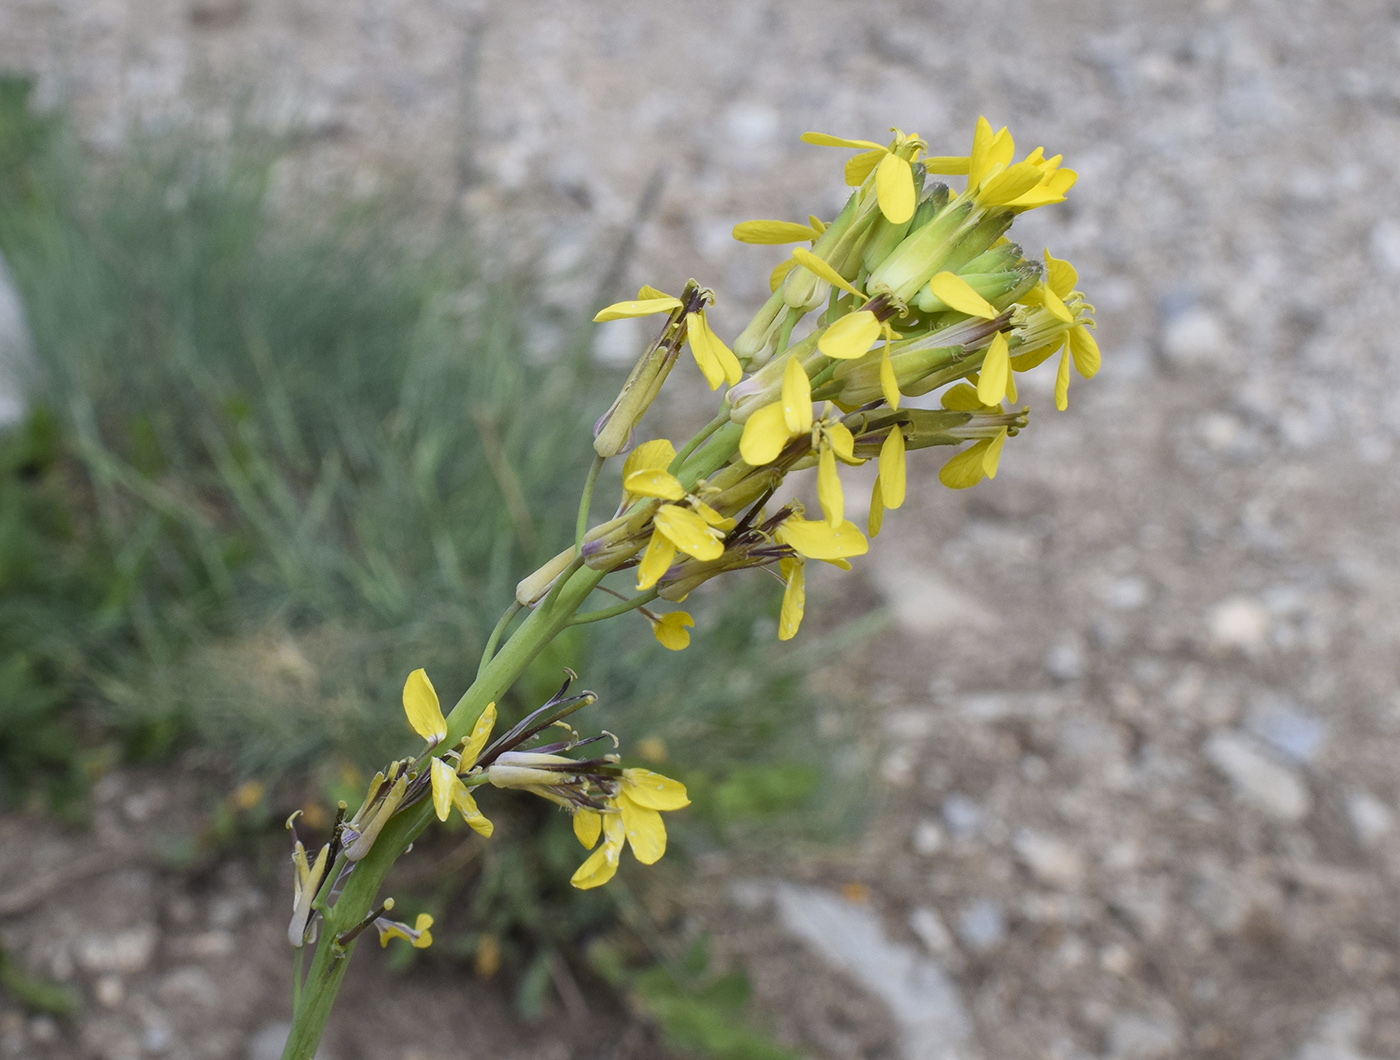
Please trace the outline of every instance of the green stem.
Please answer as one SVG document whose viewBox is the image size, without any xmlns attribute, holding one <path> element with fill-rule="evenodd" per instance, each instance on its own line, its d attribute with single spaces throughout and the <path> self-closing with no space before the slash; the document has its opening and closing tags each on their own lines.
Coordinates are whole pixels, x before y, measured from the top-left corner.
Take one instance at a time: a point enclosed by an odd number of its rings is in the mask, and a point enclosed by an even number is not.
<svg viewBox="0 0 1400 1060">
<path fill-rule="evenodd" d="M 713 434 L 730 420 L 730 412 L 727 398 L 720 412 L 699 431 L 677 454 L 668 467 L 668 473 L 675 475 L 692 453 Z"/>
<path fill-rule="evenodd" d="M 509 624 L 523 606 L 519 601 L 514 601 L 505 611 L 490 635 L 483 652 L 478 671 L 478 679 L 483 673 L 494 654 L 496 647 Z"/>
<path fill-rule="evenodd" d="M 603 620 L 623 614 L 642 606 L 656 598 L 658 594 L 655 589 L 632 598 L 626 599 L 621 603 L 604 608 L 580 614 L 575 614 L 569 621 L 569 625 L 580 625 Z"/>
<path fill-rule="evenodd" d="M 797 321 L 804 315 L 804 311 L 794 308 L 789 308 L 780 329 L 774 356 L 780 354 L 786 350 L 790 342 L 791 334 Z"/>
<path fill-rule="evenodd" d="M 594 458 L 586 478 L 582 493 L 576 522 L 575 545 L 576 553 L 581 553 L 585 533 L 587 529 L 592 493 L 605 460 L 604 456 L 599 455 Z"/>
<path fill-rule="evenodd" d="M 304 976 L 305 954 L 306 946 L 297 947 L 294 959 L 293 1002 L 294 1011 L 299 1007 L 302 990 L 302 985 Z"/>
<path fill-rule="evenodd" d="M 293 1025 L 283 1053 L 283 1060 L 312 1060 L 328 1020 L 357 939 L 342 947 L 335 937 L 359 924 L 374 906 L 385 876 L 395 861 L 434 818 L 432 806 L 426 799 L 392 818 L 366 856 L 356 866 L 334 906 L 326 913 L 317 949 L 293 1016 Z M 440 747 L 449 748 L 461 741 L 488 702 L 498 701 L 537 655 L 566 627 L 573 615 L 601 581 L 605 573 L 581 566 L 560 582 L 557 596 L 552 594 L 525 619 L 447 716 L 448 733 Z"/>
</svg>

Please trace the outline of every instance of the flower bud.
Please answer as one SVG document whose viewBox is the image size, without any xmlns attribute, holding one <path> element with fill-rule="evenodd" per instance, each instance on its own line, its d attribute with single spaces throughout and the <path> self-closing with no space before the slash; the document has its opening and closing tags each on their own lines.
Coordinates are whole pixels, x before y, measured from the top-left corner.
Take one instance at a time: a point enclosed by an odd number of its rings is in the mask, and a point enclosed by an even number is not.
<svg viewBox="0 0 1400 1060">
<path fill-rule="evenodd" d="M 523 606 L 532 607 L 546 595 L 556 580 L 574 558 L 575 550 L 571 545 L 518 583 L 515 593 L 516 600 Z"/>
</svg>

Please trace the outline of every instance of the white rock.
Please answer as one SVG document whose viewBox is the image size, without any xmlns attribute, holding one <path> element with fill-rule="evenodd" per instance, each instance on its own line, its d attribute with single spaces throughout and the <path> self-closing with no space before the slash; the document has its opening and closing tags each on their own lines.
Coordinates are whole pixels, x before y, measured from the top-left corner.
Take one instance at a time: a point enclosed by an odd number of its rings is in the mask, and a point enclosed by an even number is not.
<svg viewBox="0 0 1400 1060">
<path fill-rule="evenodd" d="M 945 957 L 955 952 L 954 940 L 937 911 L 929 907 L 920 906 L 911 911 L 909 918 L 909 927 L 931 953 L 936 956 Z"/>
<path fill-rule="evenodd" d="M 1207 617 L 1207 629 L 1211 646 L 1220 651 L 1238 650 L 1251 655 L 1264 650 L 1273 622 L 1272 616 L 1264 605 L 1251 597 L 1236 595 L 1222 600 L 1213 607 Z"/>
<path fill-rule="evenodd" d="M 873 564 L 873 579 L 901 627 L 913 633 L 930 634 L 954 627 L 968 628 L 989 631 L 1001 625 L 997 615 L 973 596 L 958 589 L 931 572 L 911 565 L 906 556 L 903 560 L 891 559 Z"/>
<path fill-rule="evenodd" d="M 782 883 L 775 888 L 775 901 L 782 925 L 813 948 L 832 965 L 852 976 L 868 991 L 885 1002 L 900 1032 L 903 1060 L 969 1060 L 977 1054 L 968 1042 L 973 1024 L 951 977 L 937 962 L 914 951 L 911 947 L 889 940 L 874 912 L 822 889 Z"/>
<path fill-rule="evenodd" d="M 1400 223 L 1393 219 L 1387 218 L 1378 222 L 1371 231 L 1370 240 L 1372 254 L 1378 263 L 1392 273 L 1400 273 Z"/>
<path fill-rule="evenodd" d="M 1161 349 L 1167 360 L 1175 365 L 1189 367 L 1206 364 L 1218 365 L 1229 353 L 1229 341 L 1223 324 L 1215 313 L 1197 305 L 1167 320 L 1161 339 Z"/>
<path fill-rule="evenodd" d="M 924 819 L 916 824 L 911 836 L 911 846 L 915 853 L 926 857 L 934 855 L 943 847 L 945 839 L 943 831 L 933 819 Z"/>
<path fill-rule="evenodd" d="M 1311 811 L 1312 799 L 1307 787 L 1293 771 L 1268 756 L 1246 737 L 1236 732 L 1217 732 L 1206 741 L 1205 752 L 1210 761 L 1230 782 L 1240 797 L 1260 810 L 1281 820 L 1300 821 Z"/>
<path fill-rule="evenodd" d="M 1000 946 L 1005 939 L 1006 933 L 1005 913 L 1000 903 L 990 899 L 982 899 L 969 906 L 959 917 L 957 926 L 958 936 L 969 949 L 979 952 L 988 952 Z"/>
<path fill-rule="evenodd" d="M 1376 845 L 1394 826 L 1394 814 L 1383 802 L 1364 790 L 1355 790 L 1348 793 L 1346 801 L 1348 816 L 1359 841 L 1368 846 Z"/>
<path fill-rule="evenodd" d="M 158 934 L 153 926 L 143 925 L 130 930 L 109 935 L 93 935 L 78 941 L 75 954 L 79 966 L 91 974 L 133 974 L 144 970 L 150 963 L 155 951 Z"/>
<path fill-rule="evenodd" d="M 1176 1054 L 1181 1042 L 1182 1031 L 1176 1017 L 1127 1013 L 1115 1019 L 1108 1032 L 1108 1056 L 1113 1060 L 1156 1060 Z"/>
<path fill-rule="evenodd" d="M 1065 841 L 1026 829 L 1017 832 L 1013 840 L 1013 847 L 1020 858 L 1040 883 L 1049 886 L 1063 888 L 1073 888 L 1081 882 L 1084 874 L 1084 862 L 1080 853 Z"/>
<path fill-rule="evenodd" d="M 94 985 L 94 996 L 98 1003 L 107 1009 L 115 1009 L 122 1005 L 126 997 L 124 985 L 120 977 L 115 975 L 104 975 L 98 979 Z"/>
</svg>

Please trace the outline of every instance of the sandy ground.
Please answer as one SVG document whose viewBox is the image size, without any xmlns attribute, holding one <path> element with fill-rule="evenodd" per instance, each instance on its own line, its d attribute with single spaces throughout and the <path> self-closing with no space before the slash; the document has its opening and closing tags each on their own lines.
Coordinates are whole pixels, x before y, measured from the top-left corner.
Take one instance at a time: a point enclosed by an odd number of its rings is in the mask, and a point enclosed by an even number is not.
<svg viewBox="0 0 1400 1060">
<path fill-rule="evenodd" d="M 408 178 L 428 205 L 471 209 L 558 277 L 541 321 L 592 296 L 596 248 L 617 242 L 653 182 L 663 182 L 625 280 L 674 290 L 690 274 L 718 289 L 717 327 L 733 336 L 782 251 L 739 247 L 727 234 L 743 218 L 829 215 L 842 199 L 838 154 L 798 143 L 806 128 L 879 140 L 890 124 L 921 133 L 939 154 L 964 152 L 978 113 L 1065 157 L 1082 176 L 1067 205 L 1019 220 L 1017 237 L 1073 260 L 1098 314 L 1105 369 L 1055 415 L 1045 380 L 1026 383 L 1033 427 L 1009 447 L 998 479 L 962 496 L 935 488 L 935 459 L 861 572 L 899 622 L 834 681 L 859 692 L 885 739 L 886 808 L 859 843 L 821 859 L 719 878 L 705 909 L 785 1039 L 820 1057 L 1365 1059 L 1400 1056 L 1400 807 L 1395 455 L 1400 404 L 1383 380 L 1397 365 L 1392 319 L 1400 246 L 1400 9 L 1377 2 L 941 2 L 465 3 L 395 0 L 7 0 L 0 8 L 0 66 L 36 73 L 44 99 L 69 102 L 96 150 L 117 145 L 132 126 L 195 119 L 218 137 L 241 115 L 299 136 L 283 185 L 371 189 Z M 259 1057 L 255 1035 L 275 1023 L 283 956 L 262 950 L 285 898 L 227 865 L 192 898 L 138 859 L 50 894 L 0 922 L 7 944 L 83 990 L 91 1013 L 76 1033 L 5 1010 L 0 1051 L 9 1056 Z M 486 1051 L 370 1017 L 326 1047 L 331 1060 L 461 1057 Z M 525 1056 L 604 1055 L 621 1037 L 525 1033 L 494 1024 L 496 1052 Z M 142 778 L 119 778 L 112 828 L 140 831 Z M 421 1003 L 436 984 L 412 980 L 381 997 L 376 1012 Z M 5 848 L 42 843 L 24 821 L 8 821 Z M 30 870 L 5 856 L 0 891 L 11 894 Z M 599 337 L 600 357 L 630 350 L 626 328 Z M 56 866 L 77 855 L 71 842 L 41 855 Z M 808 612 L 840 607 L 835 581 Z"/>
</svg>

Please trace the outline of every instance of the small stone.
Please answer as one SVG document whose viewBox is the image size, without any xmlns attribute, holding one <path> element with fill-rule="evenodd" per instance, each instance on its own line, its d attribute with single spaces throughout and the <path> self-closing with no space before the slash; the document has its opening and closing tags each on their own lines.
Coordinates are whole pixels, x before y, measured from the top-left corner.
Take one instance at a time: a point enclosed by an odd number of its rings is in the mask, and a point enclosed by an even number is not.
<svg viewBox="0 0 1400 1060">
<path fill-rule="evenodd" d="M 51 1044 L 57 1040 L 59 1033 L 58 1023 L 51 1017 L 46 1015 L 41 1015 L 29 1020 L 29 1035 L 36 1044 Z"/>
<path fill-rule="evenodd" d="M 1006 927 L 1004 910 L 1000 903 L 990 899 L 982 899 L 972 904 L 960 915 L 958 923 L 958 936 L 969 949 L 981 953 L 988 952 L 1000 946 L 1005 939 Z"/>
<path fill-rule="evenodd" d="M 1283 756 L 1295 762 L 1308 765 L 1316 756 L 1327 739 L 1328 726 L 1325 721 L 1291 702 L 1278 697 L 1272 697 L 1259 703 L 1251 712 L 1246 724 L 1246 728 Z"/>
<path fill-rule="evenodd" d="M 1375 846 L 1394 827 L 1394 814 L 1383 802 L 1364 790 L 1355 790 L 1347 793 L 1346 802 L 1348 816 L 1359 841 L 1366 846 Z"/>
<path fill-rule="evenodd" d="M 1181 1042 L 1181 1028 L 1178 1020 L 1173 1017 L 1127 1013 L 1115 1019 L 1108 1032 L 1108 1055 L 1111 1060 L 1161 1060 L 1166 1057 L 1177 1055 Z"/>
<path fill-rule="evenodd" d="M 1081 637 L 1073 634 L 1066 634 L 1056 641 L 1047 654 L 1044 664 L 1047 671 L 1056 681 L 1067 682 L 1076 680 L 1083 676 L 1084 668 L 1084 645 Z"/>
<path fill-rule="evenodd" d="M 212 1009 L 217 1005 L 219 998 L 219 988 L 211 976 L 200 967 L 186 966 L 175 970 L 164 976 L 156 990 L 157 996 L 172 1007 L 189 1005 L 195 1007 Z"/>
<path fill-rule="evenodd" d="M 1063 840 L 1026 829 L 1016 832 L 1012 845 L 1019 857 L 1040 883 L 1056 888 L 1073 888 L 1081 882 L 1084 874 L 1084 862 L 1080 853 Z"/>
<path fill-rule="evenodd" d="M 1161 352 L 1168 362 L 1179 367 L 1193 367 L 1206 364 L 1217 365 L 1229 355 L 1229 342 L 1225 327 L 1216 313 L 1202 306 L 1193 306 L 1169 318 L 1161 335 Z"/>
<path fill-rule="evenodd" d="M 1131 576 L 1125 576 L 1114 581 L 1107 586 L 1103 593 L 1104 602 L 1112 609 L 1120 611 L 1129 611 L 1138 609 L 1148 602 L 1150 595 L 1150 588 L 1143 579 Z"/>
<path fill-rule="evenodd" d="M 1205 753 L 1212 763 L 1230 782 L 1239 797 L 1269 815 L 1285 821 L 1300 821 L 1311 811 L 1311 796 L 1305 784 L 1292 770 L 1264 754 L 1250 739 L 1236 732 L 1218 732 L 1206 740 Z"/>
<path fill-rule="evenodd" d="M 976 835 L 981 829 L 983 818 L 982 808 L 973 800 L 960 792 L 953 792 L 945 798 L 941 808 L 943 819 L 949 830 L 957 837 L 966 838 Z"/>
<path fill-rule="evenodd" d="M 94 985 L 94 996 L 98 1003 L 107 1009 L 115 1009 L 121 1006 L 126 997 L 125 990 L 122 980 L 117 975 L 104 975 L 97 980 Z"/>
<path fill-rule="evenodd" d="M 1372 254 L 1378 263 L 1392 273 L 1400 273 L 1400 222 L 1390 218 L 1385 218 L 1375 224 L 1371 232 L 1370 241 Z"/>
<path fill-rule="evenodd" d="M 924 819 L 916 824 L 911 836 L 911 846 L 915 853 L 926 857 L 935 855 L 943 847 L 945 840 L 943 831 L 933 819 Z"/>
<path fill-rule="evenodd" d="M 909 918 L 910 929 L 933 955 L 944 957 L 955 951 L 953 938 L 935 909 L 920 906 L 911 911 Z"/>
<path fill-rule="evenodd" d="M 79 941 L 75 950 L 78 965 L 91 974 L 113 973 L 130 975 L 145 970 L 154 955 L 158 934 L 153 926 L 144 925 L 137 928 L 115 934 L 90 936 Z"/>
<path fill-rule="evenodd" d="M 1100 967 L 1114 975 L 1127 976 L 1131 971 L 1135 962 L 1132 953 L 1123 945 L 1119 943 L 1112 943 L 1101 950 L 1099 958 Z"/>
<path fill-rule="evenodd" d="M 1238 650 L 1250 655 L 1257 654 L 1265 648 L 1273 620 L 1268 610 L 1258 601 L 1246 596 L 1232 596 L 1216 604 L 1209 613 L 1206 624 L 1211 646 L 1220 651 Z"/>
</svg>

